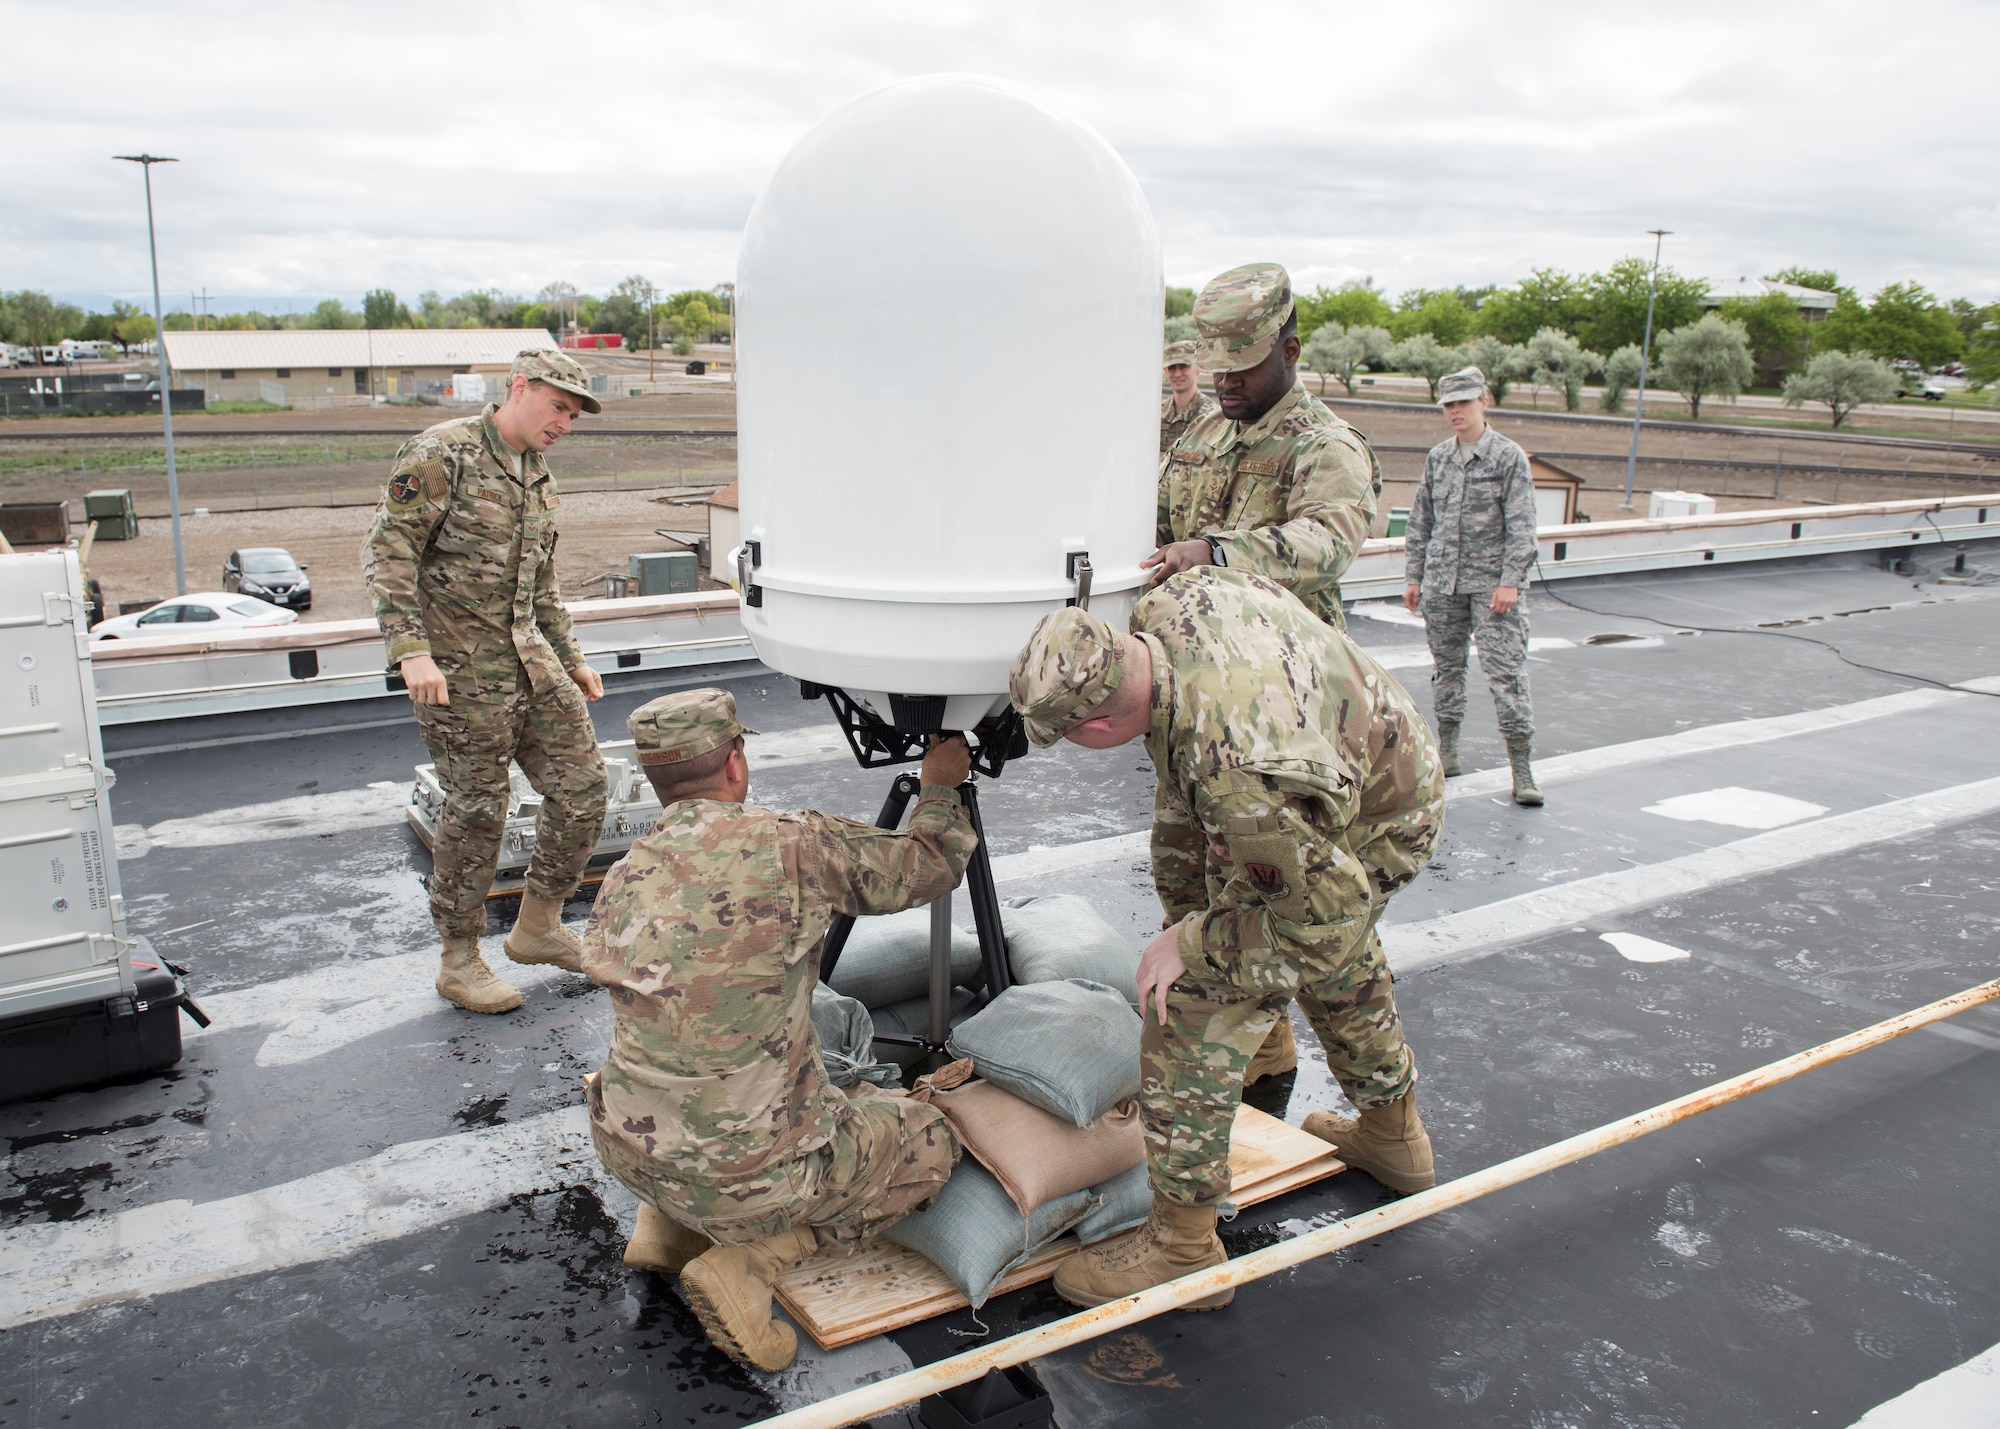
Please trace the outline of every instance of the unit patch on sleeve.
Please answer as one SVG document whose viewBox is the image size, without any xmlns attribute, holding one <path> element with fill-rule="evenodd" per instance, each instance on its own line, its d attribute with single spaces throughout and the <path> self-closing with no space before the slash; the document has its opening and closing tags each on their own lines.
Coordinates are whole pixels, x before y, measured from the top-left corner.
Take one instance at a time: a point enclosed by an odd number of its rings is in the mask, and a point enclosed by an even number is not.
<svg viewBox="0 0 2000 1429">
<path fill-rule="evenodd" d="M 388 494 L 390 501 L 399 506 L 406 506 L 415 501 L 421 493 L 421 480 L 416 470 L 408 470 L 396 473 L 388 484 Z"/>
</svg>

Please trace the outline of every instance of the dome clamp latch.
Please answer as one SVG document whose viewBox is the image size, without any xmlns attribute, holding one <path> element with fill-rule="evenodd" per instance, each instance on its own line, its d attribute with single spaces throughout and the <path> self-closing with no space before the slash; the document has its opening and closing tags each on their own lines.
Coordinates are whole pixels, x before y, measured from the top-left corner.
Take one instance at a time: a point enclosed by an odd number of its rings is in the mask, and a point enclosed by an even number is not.
<svg viewBox="0 0 2000 1429">
<path fill-rule="evenodd" d="M 1064 604 L 1087 610 L 1091 593 L 1092 569 L 1088 551 L 1069 552 L 1066 561 L 1066 578 L 1074 582 L 1074 595 Z"/>
</svg>

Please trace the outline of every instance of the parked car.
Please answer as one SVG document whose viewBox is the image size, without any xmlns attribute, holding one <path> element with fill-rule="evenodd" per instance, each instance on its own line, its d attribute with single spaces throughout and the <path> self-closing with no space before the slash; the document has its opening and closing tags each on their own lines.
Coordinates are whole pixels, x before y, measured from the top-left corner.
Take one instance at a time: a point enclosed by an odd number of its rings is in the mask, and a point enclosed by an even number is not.
<svg viewBox="0 0 2000 1429">
<path fill-rule="evenodd" d="M 297 613 L 247 595 L 225 592 L 208 592 L 172 598 L 142 611 L 103 620 L 89 632 L 92 641 L 141 638 L 186 638 L 232 630 L 277 627 L 297 622 Z"/>
<path fill-rule="evenodd" d="M 221 582 L 224 591 L 242 593 L 296 611 L 311 609 L 311 587 L 303 566 L 296 562 L 288 551 L 282 548 L 248 548 L 230 553 L 223 567 Z"/>
</svg>

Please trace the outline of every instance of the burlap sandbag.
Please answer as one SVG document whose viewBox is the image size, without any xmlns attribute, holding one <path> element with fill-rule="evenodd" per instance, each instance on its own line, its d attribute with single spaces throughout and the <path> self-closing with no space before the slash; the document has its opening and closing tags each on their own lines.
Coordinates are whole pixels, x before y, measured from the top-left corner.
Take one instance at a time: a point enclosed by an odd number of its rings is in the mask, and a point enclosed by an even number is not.
<svg viewBox="0 0 2000 1429">
<path fill-rule="evenodd" d="M 1083 1129 L 1027 1102 L 989 1081 L 976 1081 L 957 1090 L 934 1094 L 929 1101 L 946 1115 L 967 1152 L 990 1171 L 1024 1214 L 1059 1196 L 1097 1185 L 1143 1162 L 1145 1153 L 1137 1100 L 1126 1100 Z"/>
</svg>

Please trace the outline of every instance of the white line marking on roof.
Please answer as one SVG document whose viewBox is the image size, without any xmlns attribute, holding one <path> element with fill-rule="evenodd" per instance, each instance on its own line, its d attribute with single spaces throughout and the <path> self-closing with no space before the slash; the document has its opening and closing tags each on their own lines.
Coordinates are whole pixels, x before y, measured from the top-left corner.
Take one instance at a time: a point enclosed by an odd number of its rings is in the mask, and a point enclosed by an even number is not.
<svg viewBox="0 0 2000 1429">
<path fill-rule="evenodd" d="M 1641 963 L 1659 963 L 1689 959 L 1693 956 L 1686 950 L 1632 933 L 1613 932 L 1600 935 L 1601 940 L 1610 945 L 1629 961 Z"/>
<path fill-rule="evenodd" d="M 1643 812 L 1683 822 L 1707 822 L 1731 827 L 1768 830 L 1827 814 L 1828 807 L 1776 793 L 1733 786 L 1675 796 L 1643 807 Z"/>
<path fill-rule="evenodd" d="M 198 1204 L 178 1199 L 65 1223 L 37 1223 L 0 1232 L 0 1329 L 101 1305 L 344 1256 L 362 1247 L 430 1229 L 528 1192 L 596 1182 L 600 1174 L 582 1106 L 540 1114 L 505 1126 L 403 1143 L 363 1160 L 246 1194 Z"/>
<path fill-rule="evenodd" d="M 2000 809 L 2000 777 L 1964 784 L 1762 834 L 1662 862 L 1625 869 L 1519 895 L 1478 908 L 1413 923 L 1383 925 L 1381 935 L 1392 968 L 1400 974 L 1455 961 L 1601 917 L 1660 902 L 1975 817 Z"/>
<path fill-rule="evenodd" d="M 1920 1384 L 1867 1412 L 1850 1429 L 1938 1429 L 1945 1425 L 1955 1429 L 2000 1429 L 2000 1344 L 1983 1353 Z"/>
</svg>

